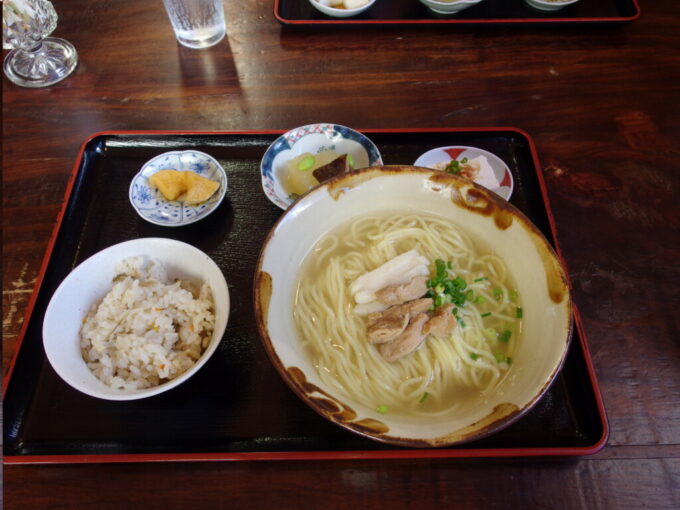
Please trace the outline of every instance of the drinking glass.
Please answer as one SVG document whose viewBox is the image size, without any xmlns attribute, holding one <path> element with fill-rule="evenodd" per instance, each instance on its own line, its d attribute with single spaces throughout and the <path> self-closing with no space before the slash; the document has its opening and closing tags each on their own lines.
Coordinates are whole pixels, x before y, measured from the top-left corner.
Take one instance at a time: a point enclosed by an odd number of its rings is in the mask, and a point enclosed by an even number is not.
<svg viewBox="0 0 680 510">
<path fill-rule="evenodd" d="M 78 55 L 72 44 L 60 38 L 47 37 L 56 28 L 58 16 L 51 2 L 47 0 L 3 0 L 3 49 L 12 49 L 5 58 L 3 66 L 5 74 L 15 84 L 26 87 L 44 87 L 59 82 L 72 73 L 78 63 Z"/>
<path fill-rule="evenodd" d="M 207 48 L 216 44 L 224 38 L 226 31 L 222 0 L 163 0 L 169 18 L 173 27 L 177 41 L 184 46 L 195 49 Z"/>
</svg>

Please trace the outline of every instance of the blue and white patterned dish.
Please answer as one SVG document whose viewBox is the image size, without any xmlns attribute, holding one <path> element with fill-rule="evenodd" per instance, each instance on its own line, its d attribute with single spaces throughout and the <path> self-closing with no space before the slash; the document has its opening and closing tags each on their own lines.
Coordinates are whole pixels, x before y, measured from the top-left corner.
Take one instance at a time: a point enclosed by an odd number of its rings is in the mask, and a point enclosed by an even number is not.
<svg viewBox="0 0 680 510">
<path fill-rule="evenodd" d="M 308 125 L 292 129 L 275 140 L 266 151 L 261 162 L 261 176 L 263 189 L 267 197 L 275 204 L 285 210 L 294 202 L 297 197 L 289 194 L 282 187 L 279 176 L 284 169 L 287 162 L 297 156 L 306 152 L 316 154 L 325 150 L 334 150 L 340 154 L 350 154 L 354 160 L 356 169 L 383 164 L 381 156 L 377 148 L 373 142 L 361 133 L 343 126 L 326 123 Z"/>
<path fill-rule="evenodd" d="M 156 225 L 175 227 L 187 225 L 203 219 L 217 208 L 226 194 L 227 186 L 227 178 L 226 173 L 220 164 L 210 155 L 194 150 L 166 152 L 155 157 L 144 164 L 138 174 L 133 178 L 129 190 L 129 198 L 137 213 L 144 219 Z M 169 201 L 164 198 L 158 189 L 150 185 L 149 180 L 151 175 L 163 169 L 169 169 L 183 171 L 192 171 L 202 176 L 221 183 L 219 189 L 206 201 L 197 205 L 187 205 L 180 201 Z"/>
</svg>

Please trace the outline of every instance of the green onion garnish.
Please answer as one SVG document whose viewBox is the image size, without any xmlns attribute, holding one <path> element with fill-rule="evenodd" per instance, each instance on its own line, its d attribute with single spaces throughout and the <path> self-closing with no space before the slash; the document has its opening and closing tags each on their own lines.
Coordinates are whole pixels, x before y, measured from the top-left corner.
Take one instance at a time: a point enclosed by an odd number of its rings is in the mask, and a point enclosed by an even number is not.
<svg viewBox="0 0 680 510">
<path fill-rule="evenodd" d="M 470 352 L 469 355 L 472 360 L 475 361 L 479 358 L 479 355 L 473 352 Z"/>
<path fill-rule="evenodd" d="M 494 298 L 497 300 L 499 300 L 502 298 L 503 294 L 503 290 L 500 288 L 495 288 L 493 291 Z"/>
<path fill-rule="evenodd" d="M 487 312 L 482 314 L 481 315 L 482 319 L 483 318 L 487 317 L 491 315 L 491 312 Z"/>
<path fill-rule="evenodd" d="M 347 162 L 350 169 L 354 169 L 355 167 L 355 163 L 354 159 L 351 154 L 347 154 Z"/>
<path fill-rule="evenodd" d="M 485 280 L 489 280 L 488 279 L 487 277 L 482 277 L 475 279 L 474 282 L 480 282 Z"/>
<path fill-rule="evenodd" d="M 523 311 L 521 307 L 516 307 L 516 318 L 522 318 L 523 316 Z"/>
<path fill-rule="evenodd" d="M 511 357 L 507 357 L 506 360 L 505 360 L 508 365 L 512 364 L 512 359 Z"/>
<path fill-rule="evenodd" d="M 389 411 L 388 410 L 387 406 L 383 405 L 379 405 L 376 409 L 377 412 L 381 414 L 385 414 Z"/>
<path fill-rule="evenodd" d="M 495 358 L 498 363 L 505 361 L 505 355 L 501 352 L 499 351 L 494 353 Z"/>
<path fill-rule="evenodd" d="M 509 292 L 509 299 L 513 300 L 511 301 L 516 301 L 518 298 L 518 292 L 515 290 L 513 290 Z"/>
<path fill-rule="evenodd" d="M 512 334 L 510 330 L 506 329 L 499 335 L 498 340 L 502 342 L 508 342 Z"/>
<path fill-rule="evenodd" d="M 486 303 L 486 300 L 484 296 L 480 295 L 479 295 L 474 299 L 474 303 L 478 304 L 482 304 Z"/>
<path fill-rule="evenodd" d="M 420 404 L 424 403 L 427 399 L 429 395 L 429 393 L 428 392 L 424 392 L 422 396 L 419 401 Z"/>
<path fill-rule="evenodd" d="M 459 307 L 464 306 L 465 302 L 474 298 L 473 292 L 465 292 L 467 285 L 466 281 L 460 277 L 456 277 L 450 280 L 447 268 L 451 268 L 451 262 L 446 262 L 441 259 L 435 260 L 434 277 L 427 280 L 426 284 L 429 289 L 425 295 L 434 299 L 435 308 L 447 304 L 452 303 Z"/>
<path fill-rule="evenodd" d="M 458 174 L 460 171 L 460 162 L 454 159 L 452 159 L 445 168 L 445 171 L 452 174 Z"/>
<path fill-rule="evenodd" d="M 465 328 L 466 326 L 465 322 L 461 319 L 458 320 L 460 321 L 458 321 L 461 327 L 461 328 Z"/>
</svg>

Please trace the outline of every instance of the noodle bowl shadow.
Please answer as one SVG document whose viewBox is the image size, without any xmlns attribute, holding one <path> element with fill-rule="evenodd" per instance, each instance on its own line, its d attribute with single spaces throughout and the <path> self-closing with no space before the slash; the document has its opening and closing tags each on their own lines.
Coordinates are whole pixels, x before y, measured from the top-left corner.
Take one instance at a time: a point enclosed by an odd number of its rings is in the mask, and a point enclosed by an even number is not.
<svg viewBox="0 0 680 510">
<path fill-rule="evenodd" d="M 284 213 L 268 235 L 259 257 L 254 284 L 254 304 L 258 328 L 267 353 L 278 372 L 295 393 L 315 411 L 331 421 L 353 432 L 378 441 L 408 447 L 434 447 L 449 446 L 479 439 L 508 426 L 531 409 L 554 381 L 565 359 L 572 333 L 572 307 L 565 273 L 555 253 L 538 229 L 515 207 L 482 187 L 453 175 L 412 166 L 381 166 L 356 171 L 335 178 L 308 192 Z M 315 362 L 302 344 L 301 335 L 294 319 L 299 280 L 306 267 L 304 261 L 321 238 L 355 219 L 394 213 L 427 217 L 437 217 L 474 236 L 502 259 L 513 279 L 523 307 L 521 333 L 513 348 L 511 366 L 503 376 L 465 405 L 453 411 L 421 416 L 381 410 L 379 405 L 370 405 L 319 375 Z"/>
</svg>

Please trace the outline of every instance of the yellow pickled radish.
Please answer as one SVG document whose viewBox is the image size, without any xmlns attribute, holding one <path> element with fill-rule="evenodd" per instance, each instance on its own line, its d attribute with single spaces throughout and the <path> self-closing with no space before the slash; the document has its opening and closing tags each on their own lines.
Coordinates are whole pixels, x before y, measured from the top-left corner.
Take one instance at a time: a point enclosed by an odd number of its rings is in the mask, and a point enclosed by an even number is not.
<svg viewBox="0 0 680 510">
<path fill-rule="evenodd" d="M 187 190 L 186 180 L 183 174 L 177 170 L 165 169 L 157 172 L 150 176 L 149 183 L 160 191 L 164 198 L 168 200 L 175 200 L 183 193 Z"/>
<path fill-rule="evenodd" d="M 187 191 L 183 201 L 188 205 L 195 205 L 203 202 L 209 199 L 217 190 L 220 184 L 217 182 L 199 175 L 190 171 L 185 171 L 184 174 L 187 185 Z"/>
</svg>

